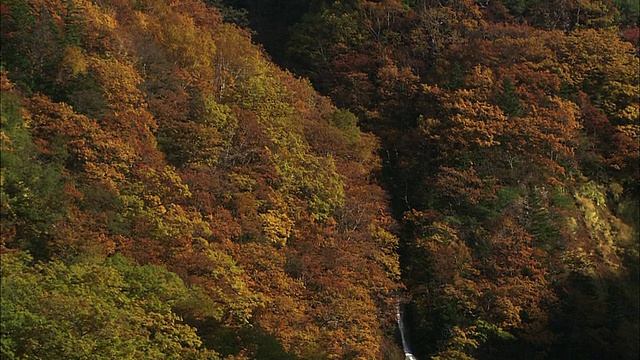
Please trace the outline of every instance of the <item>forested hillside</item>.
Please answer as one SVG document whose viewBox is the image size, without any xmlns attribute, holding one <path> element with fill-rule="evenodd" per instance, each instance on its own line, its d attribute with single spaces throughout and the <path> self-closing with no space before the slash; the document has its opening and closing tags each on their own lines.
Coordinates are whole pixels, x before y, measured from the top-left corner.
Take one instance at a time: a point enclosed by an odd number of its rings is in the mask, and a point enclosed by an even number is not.
<svg viewBox="0 0 640 360">
<path fill-rule="evenodd" d="M 314 92 L 308 81 L 299 79 L 271 64 L 258 46 L 252 44 L 248 33 L 222 21 L 219 12 L 199 1 L 2 1 L 2 358 L 81 359 L 251 358 L 264 359 L 325 358 L 375 358 L 394 349 L 394 294 L 400 285 L 397 245 L 384 193 L 372 177 L 380 168 L 375 137 L 358 131 L 355 116 Z"/>
<path fill-rule="evenodd" d="M 403 301 L 412 350 L 419 359 L 635 359 L 640 355 L 639 237 L 640 219 L 640 80 L 639 5 L 633 0 L 376 1 L 224 0 L 1 0 L 1 170 L 0 183 L 1 355 L 3 359 L 404 359 L 396 327 L 396 305 Z"/>
</svg>

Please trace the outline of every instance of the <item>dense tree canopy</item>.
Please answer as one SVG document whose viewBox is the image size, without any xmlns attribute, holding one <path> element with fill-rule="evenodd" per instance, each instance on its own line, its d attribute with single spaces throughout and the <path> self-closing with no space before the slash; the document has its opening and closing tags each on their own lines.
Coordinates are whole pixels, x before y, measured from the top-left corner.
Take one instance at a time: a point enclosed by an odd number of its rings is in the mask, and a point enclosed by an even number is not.
<svg viewBox="0 0 640 360">
<path fill-rule="evenodd" d="M 359 115 L 363 129 L 372 131 L 382 140 L 383 182 L 393 197 L 394 213 L 401 224 L 400 242 L 405 283 L 408 288 L 415 351 L 425 357 L 458 359 L 463 358 L 535 358 L 601 357 L 632 358 L 638 354 L 638 294 L 638 222 L 639 60 L 630 34 L 637 25 L 637 16 L 624 2 L 491 2 L 457 1 L 434 2 L 358 1 L 330 2 L 300 19 L 290 32 L 290 67 L 307 76 L 336 102 Z"/>
<path fill-rule="evenodd" d="M 404 359 L 395 328 L 396 302 L 404 300 L 414 353 L 424 359 L 596 358 L 635 359 L 639 353 L 639 253 L 640 73 L 637 3 L 624 0 L 529 1 L 413 0 L 286 1 L 196 0 L 1 0 L 0 156 L 1 355 L 8 358 L 364 359 Z"/>
<path fill-rule="evenodd" d="M 199 1 L 2 1 L 2 157 L 3 355 L 16 358 L 37 357 L 82 358 L 90 353 L 107 358 L 325 358 L 374 358 L 393 348 L 393 295 L 400 286 L 397 243 L 384 194 L 371 175 L 379 169 L 375 138 L 358 130 L 355 116 L 316 93 L 308 82 L 276 68 L 252 42 L 247 32 L 224 22 L 218 10 Z"/>
</svg>

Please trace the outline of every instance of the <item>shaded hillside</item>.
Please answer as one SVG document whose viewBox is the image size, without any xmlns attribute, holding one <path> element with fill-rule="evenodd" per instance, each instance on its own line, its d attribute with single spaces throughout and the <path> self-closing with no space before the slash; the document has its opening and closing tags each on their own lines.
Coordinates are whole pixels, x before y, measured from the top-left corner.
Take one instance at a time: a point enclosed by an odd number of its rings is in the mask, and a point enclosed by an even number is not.
<svg viewBox="0 0 640 360">
<path fill-rule="evenodd" d="M 309 77 L 316 88 L 359 117 L 362 127 L 375 133 L 382 142 L 383 182 L 393 196 L 394 215 L 402 223 L 401 246 L 403 278 L 411 296 L 413 346 L 418 355 L 443 359 L 480 358 L 637 358 L 638 336 L 639 113 L 638 6 L 632 1 L 384 1 L 326 1 L 315 5 L 289 29 L 290 44 L 284 63 L 299 74 Z"/>
</svg>

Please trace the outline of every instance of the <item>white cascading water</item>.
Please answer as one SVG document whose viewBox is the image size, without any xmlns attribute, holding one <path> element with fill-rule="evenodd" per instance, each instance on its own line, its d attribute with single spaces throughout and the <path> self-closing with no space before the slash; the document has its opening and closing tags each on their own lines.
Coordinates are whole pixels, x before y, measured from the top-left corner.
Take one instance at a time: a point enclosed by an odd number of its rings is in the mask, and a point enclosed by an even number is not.
<svg viewBox="0 0 640 360">
<path fill-rule="evenodd" d="M 412 353 L 409 347 L 407 338 L 406 329 L 404 323 L 399 301 L 397 304 L 397 319 L 399 331 L 400 331 L 403 348 L 405 355 L 405 360 L 417 360 L 415 356 Z"/>
</svg>

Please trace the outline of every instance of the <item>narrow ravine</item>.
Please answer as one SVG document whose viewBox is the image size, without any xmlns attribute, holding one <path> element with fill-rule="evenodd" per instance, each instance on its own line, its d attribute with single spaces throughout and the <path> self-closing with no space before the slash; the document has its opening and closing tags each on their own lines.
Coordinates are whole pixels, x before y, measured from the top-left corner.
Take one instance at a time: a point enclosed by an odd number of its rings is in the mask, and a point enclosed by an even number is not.
<svg viewBox="0 0 640 360">
<path fill-rule="evenodd" d="M 411 351 L 409 344 L 407 330 L 404 323 L 403 314 L 401 310 L 401 305 L 399 301 L 397 304 L 397 318 L 398 326 L 401 336 L 402 345 L 405 356 L 405 360 L 418 360 Z"/>
</svg>

